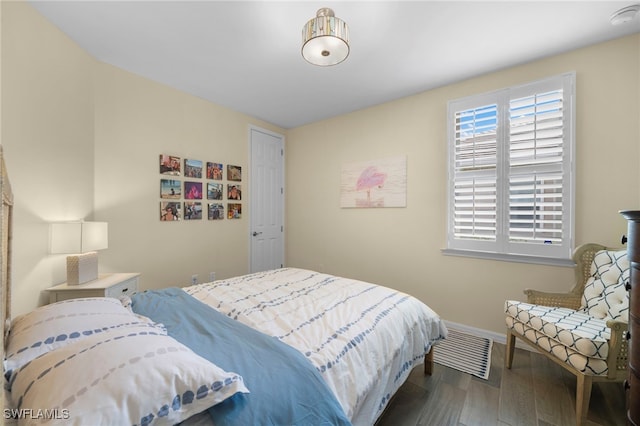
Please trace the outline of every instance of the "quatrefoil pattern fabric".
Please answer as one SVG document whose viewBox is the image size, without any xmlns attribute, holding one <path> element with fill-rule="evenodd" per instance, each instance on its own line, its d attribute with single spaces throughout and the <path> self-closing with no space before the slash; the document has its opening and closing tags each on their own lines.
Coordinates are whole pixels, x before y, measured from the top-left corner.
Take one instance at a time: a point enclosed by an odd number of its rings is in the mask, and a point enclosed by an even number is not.
<svg viewBox="0 0 640 426">
<path fill-rule="evenodd" d="M 559 359 L 572 366 L 586 375 L 606 375 L 608 371 L 606 360 L 584 356 L 561 343 L 527 326 L 511 317 L 507 316 L 506 319 L 507 326 L 537 345 L 539 347 L 554 355 Z"/>
<path fill-rule="evenodd" d="M 611 319 L 628 322 L 629 298 L 625 286 L 629 279 L 629 263 L 626 250 L 620 251 L 603 250 L 596 254 L 591 266 L 591 275 L 585 286 L 581 308 L 577 311 L 572 309 L 537 305 L 510 300 L 505 301 L 506 322 L 507 327 L 587 375 L 607 375 L 608 340 L 610 336 L 610 330 L 605 323 Z"/>
<path fill-rule="evenodd" d="M 591 276 L 585 285 L 581 306 L 583 311 L 593 317 L 605 320 L 613 319 L 627 323 L 629 315 L 629 294 L 625 286 L 630 277 L 630 267 L 626 250 L 618 251 L 601 250 L 596 254 L 591 266 Z"/>
<path fill-rule="evenodd" d="M 607 341 L 610 337 L 610 330 L 603 320 L 591 317 L 583 312 L 565 308 L 536 305 L 515 301 L 506 301 L 505 310 L 508 316 L 530 328 L 587 357 L 606 359 L 608 352 L 608 345 Z"/>
</svg>

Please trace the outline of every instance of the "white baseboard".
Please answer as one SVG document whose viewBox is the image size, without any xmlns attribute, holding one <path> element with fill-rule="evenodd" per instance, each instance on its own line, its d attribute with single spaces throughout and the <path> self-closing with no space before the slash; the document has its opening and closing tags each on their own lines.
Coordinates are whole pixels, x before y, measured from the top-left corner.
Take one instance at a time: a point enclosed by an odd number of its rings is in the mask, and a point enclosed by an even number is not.
<svg viewBox="0 0 640 426">
<path fill-rule="evenodd" d="M 506 345 L 506 333 L 499 333 L 462 324 L 444 320 L 446 326 L 475 336 L 487 338 L 499 343 Z M 531 346 L 523 342 L 519 339 L 516 339 L 516 348 L 532 351 Z"/>
</svg>

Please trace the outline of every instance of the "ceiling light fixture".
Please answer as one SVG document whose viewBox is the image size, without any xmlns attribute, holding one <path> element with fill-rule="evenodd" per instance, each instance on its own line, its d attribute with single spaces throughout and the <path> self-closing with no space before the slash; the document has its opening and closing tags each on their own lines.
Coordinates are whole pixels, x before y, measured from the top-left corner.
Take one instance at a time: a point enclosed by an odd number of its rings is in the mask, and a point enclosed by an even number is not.
<svg viewBox="0 0 640 426">
<path fill-rule="evenodd" d="M 610 21 L 612 25 L 619 25 L 624 24 L 633 20 L 637 16 L 640 11 L 640 4 L 636 4 L 634 5 L 628 6 L 621 9 L 616 12 L 610 17 Z"/>
<path fill-rule="evenodd" d="M 335 17 L 333 10 L 329 8 L 322 8 L 317 11 L 316 17 L 308 21 L 303 28 L 302 33 L 303 44 L 302 49 L 302 54 L 305 60 L 312 64 L 320 66 L 329 66 L 338 64 L 345 60 L 349 54 L 350 49 L 349 44 L 349 33 L 347 24 L 340 19 Z"/>
</svg>

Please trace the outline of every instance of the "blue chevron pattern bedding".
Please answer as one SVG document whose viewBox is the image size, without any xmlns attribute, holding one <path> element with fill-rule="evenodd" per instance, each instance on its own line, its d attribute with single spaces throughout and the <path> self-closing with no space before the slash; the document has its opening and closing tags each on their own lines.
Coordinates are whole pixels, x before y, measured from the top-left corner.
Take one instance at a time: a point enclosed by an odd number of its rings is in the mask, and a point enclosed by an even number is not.
<svg viewBox="0 0 640 426">
<path fill-rule="evenodd" d="M 424 362 L 425 353 L 436 343 L 447 336 L 446 327 L 437 314 L 422 302 L 404 293 L 369 283 L 296 268 L 283 268 L 187 287 L 183 290 L 226 316 L 273 337 L 297 350 L 313 365 L 335 395 L 347 416 L 355 425 L 371 425 L 379 417 L 393 395 L 406 379 L 413 367 Z M 247 385 L 252 392 L 251 384 L 247 381 Z"/>
</svg>

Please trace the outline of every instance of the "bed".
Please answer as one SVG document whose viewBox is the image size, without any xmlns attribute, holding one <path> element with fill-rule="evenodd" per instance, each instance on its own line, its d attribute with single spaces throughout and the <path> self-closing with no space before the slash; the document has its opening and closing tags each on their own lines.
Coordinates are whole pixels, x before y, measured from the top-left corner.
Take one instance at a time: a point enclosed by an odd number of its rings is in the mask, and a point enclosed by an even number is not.
<svg viewBox="0 0 640 426">
<path fill-rule="evenodd" d="M 73 299 L 46 305 L 5 322 L 4 369 L 6 393 L 4 418 L 19 424 L 213 424 L 217 426 L 246 424 L 373 425 L 413 368 L 423 363 L 426 375 L 432 370 L 432 347 L 447 336 L 447 329 L 436 313 L 425 304 L 404 293 L 370 283 L 298 268 L 281 268 L 188 287 L 144 291 L 125 299 L 99 298 Z M 7 179 L 4 173 L 2 230 L 3 302 L 6 318 L 10 318 L 10 260 L 11 200 Z"/>
</svg>

